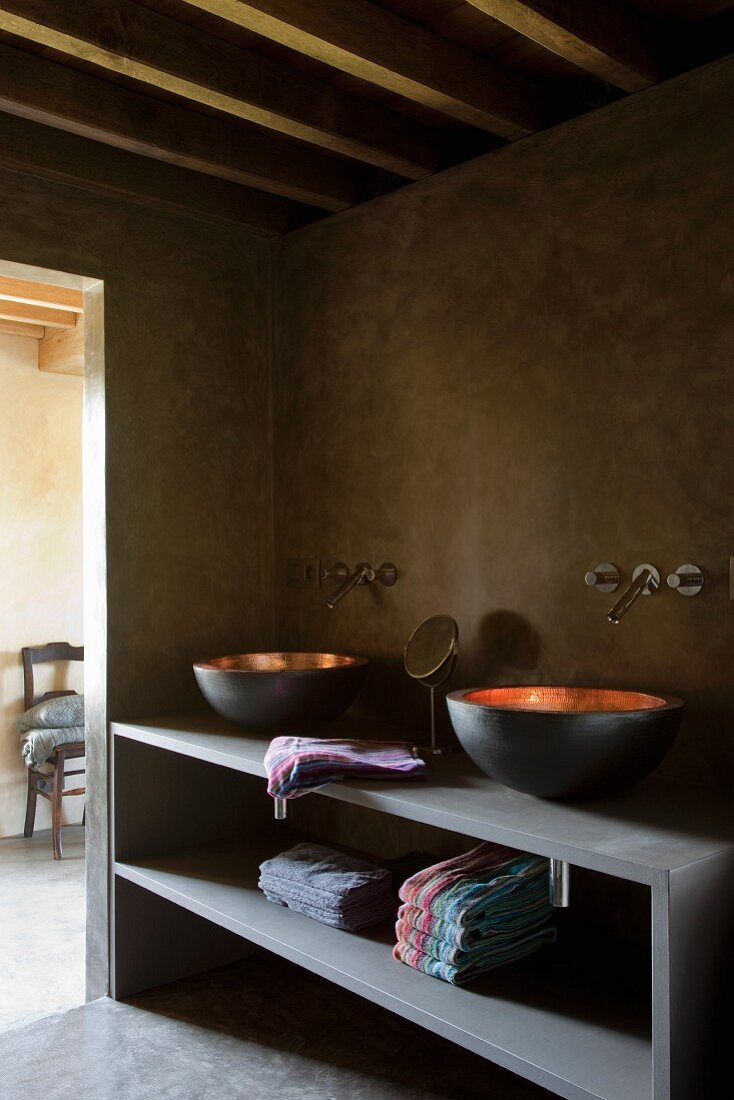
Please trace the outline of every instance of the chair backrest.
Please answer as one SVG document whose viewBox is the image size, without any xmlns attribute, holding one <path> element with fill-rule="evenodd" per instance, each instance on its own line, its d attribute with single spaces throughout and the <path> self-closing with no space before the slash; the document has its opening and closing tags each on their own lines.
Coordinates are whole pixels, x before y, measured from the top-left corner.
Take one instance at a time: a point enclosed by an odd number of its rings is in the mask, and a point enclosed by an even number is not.
<svg viewBox="0 0 734 1100">
<path fill-rule="evenodd" d="M 21 650 L 24 676 L 24 709 L 26 710 L 45 699 L 75 694 L 72 690 L 48 691 L 36 697 L 34 685 L 34 665 L 56 661 L 84 661 L 84 646 L 75 647 L 66 642 L 54 642 L 42 646 L 30 647 L 25 647 Z"/>
</svg>

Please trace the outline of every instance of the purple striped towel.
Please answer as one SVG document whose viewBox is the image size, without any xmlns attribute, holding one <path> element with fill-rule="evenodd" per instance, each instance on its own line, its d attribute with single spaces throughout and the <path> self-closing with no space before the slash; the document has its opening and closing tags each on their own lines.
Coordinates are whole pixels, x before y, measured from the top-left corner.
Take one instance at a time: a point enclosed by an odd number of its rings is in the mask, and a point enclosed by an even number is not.
<svg viewBox="0 0 734 1100">
<path fill-rule="evenodd" d="M 299 797 L 316 788 L 331 782 L 354 778 L 393 780 L 421 780 L 426 778 L 427 772 L 425 763 L 415 750 L 406 743 L 370 740 L 323 739 L 281 736 L 272 740 L 265 754 L 264 762 L 268 778 L 268 792 L 273 798 L 287 799 Z"/>
</svg>

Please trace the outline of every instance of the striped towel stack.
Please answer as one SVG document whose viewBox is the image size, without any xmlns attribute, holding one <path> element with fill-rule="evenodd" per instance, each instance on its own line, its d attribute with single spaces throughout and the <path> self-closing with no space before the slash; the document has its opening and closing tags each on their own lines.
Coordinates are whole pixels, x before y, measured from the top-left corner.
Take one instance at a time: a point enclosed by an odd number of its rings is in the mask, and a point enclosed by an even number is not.
<svg viewBox="0 0 734 1100">
<path fill-rule="evenodd" d="M 272 740 L 265 754 L 264 762 L 268 778 L 268 793 L 274 798 L 289 799 L 301 796 L 316 788 L 331 782 L 353 778 L 392 780 L 426 779 L 426 765 L 416 751 L 405 743 L 389 741 L 324 739 L 281 736 Z"/>
<path fill-rule="evenodd" d="M 486 842 L 465 854 L 427 868 L 407 879 L 398 893 L 403 903 L 398 912 L 397 943 L 393 951 L 396 959 L 420 971 L 458 985 L 502 964 L 516 960 L 555 940 L 556 931 L 549 923 L 552 911 L 549 893 L 549 860 Z"/>
</svg>

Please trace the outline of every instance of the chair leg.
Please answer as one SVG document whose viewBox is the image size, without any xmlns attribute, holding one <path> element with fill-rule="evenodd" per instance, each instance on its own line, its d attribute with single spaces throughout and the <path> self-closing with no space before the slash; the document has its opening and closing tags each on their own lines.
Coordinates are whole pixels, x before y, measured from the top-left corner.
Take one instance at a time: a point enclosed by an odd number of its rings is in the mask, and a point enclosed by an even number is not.
<svg viewBox="0 0 734 1100">
<path fill-rule="evenodd" d="M 27 801 L 24 828 L 24 837 L 29 839 L 33 835 L 35 819 L 37 798 L 37 789 L 35 785 L 32 771 L 29 767 L 28 772 L 28 780 Z"/>
<path fill-rule="evenodd" d="M 54 771 L 54 784 L 52 806 L 52 843 L 54 860 L 62 860 L 61 824 L 62 807 L 63 801 L 64 777 L 65 764 L 63 752 L 58 751 Z"/>
</svg>

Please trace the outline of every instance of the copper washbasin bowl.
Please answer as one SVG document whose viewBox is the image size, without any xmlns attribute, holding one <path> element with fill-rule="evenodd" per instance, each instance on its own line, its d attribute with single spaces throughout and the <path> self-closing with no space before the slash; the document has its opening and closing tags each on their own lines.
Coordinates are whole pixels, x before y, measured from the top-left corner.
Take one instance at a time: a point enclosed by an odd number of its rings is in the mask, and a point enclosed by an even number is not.
<svg viewBox="0 0 734 1100">
<path fill-rule="evenodd" d="M 463 690 L 448 694 L 447 701 L 452 724 L 463 749 L 484 773 L 508 787 L 545 798 L 564 799 L 601 797 L 626 789 L 650 773 L 662 761 L 677 735 L 684 705 L 679 699 L 631 691 L 551 686 L 527 686 Z"/>
<path fill-rule="evenodd" d="M 368 663 L 364 658 L 322 653 L 293 653 L 273 652 L 235 655 L 194 663 L 194 673 L 200 690 L 215 711 L 223 717 L 246 728 L 281 731 L 308 730 L 324 724 L 336 718 L 350 706 L 361 688 Z"/>
</svg>

